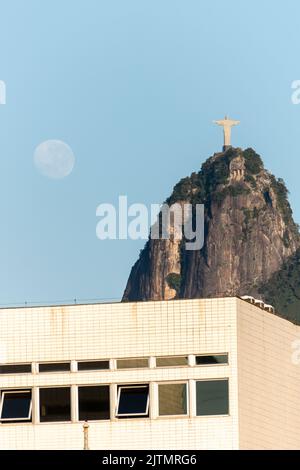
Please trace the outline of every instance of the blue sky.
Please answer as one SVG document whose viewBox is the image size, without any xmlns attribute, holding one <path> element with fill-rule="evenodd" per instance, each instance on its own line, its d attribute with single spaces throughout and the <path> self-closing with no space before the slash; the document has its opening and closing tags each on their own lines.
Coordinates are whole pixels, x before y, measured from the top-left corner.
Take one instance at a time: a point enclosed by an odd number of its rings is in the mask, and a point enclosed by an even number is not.
<svg viewBox="0 0 300 470">
<path fill-rule="evenodd" d="M 300 107 L 291 103 L 291 82 L 300 78 L 299 56 L 300 4 L 297 0 L 281 2 L 257 1 L 142 0 L 0 0 L 0 77 L 7 85 L 7 104 L 0 106 L 0 303 L 49 302 L 71 299 L 97 299 L 120 298 L 132 265 L 145 241 L 118 240 L 101 241 L 96 238 L 96 207 L 103 202 L 116 203 L 119 195 L 128 195 L 128 202 L 159 203 L 165 199 L 180 178 L 200 169 L 202 162 L 222 146 L 221 129 L 211 123 L 227 114 L 242 123 L 233 130 L 233 145 L 245 148 L 251 146 L 262 156 L 267 168 L 286 181 L 296 221 L 300 222 L 299 180 L 300 134 Z M 36 146 L 47 139 L 64 140 L 73 150 L 76 160 L 73 172 L 62 180 L 49 179 L 39 173 L 34 165 L 33 156 Z"/>
</svg>

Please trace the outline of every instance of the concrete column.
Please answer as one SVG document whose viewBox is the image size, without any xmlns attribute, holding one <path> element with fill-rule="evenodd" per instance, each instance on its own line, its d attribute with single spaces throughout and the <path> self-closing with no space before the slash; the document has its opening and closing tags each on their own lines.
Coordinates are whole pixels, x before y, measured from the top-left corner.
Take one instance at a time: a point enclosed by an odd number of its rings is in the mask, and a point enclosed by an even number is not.
<svg viewBox="0 0 300 470">
<path fill-rule="evenodd" d="M 78 388 L 76 385 L 72 385 L 71 388 L 71 420 L 72 422 L 76 422 L 79 420 L 79 416 L 78 397 Z"/>
<path fill-rule="evenodd" d="M 151 382 L 149 388 L 150 405 L 149 410 L 149 417 L 152 419 L 156 419 L 158 416 L 159 409 L 158 408 L 158 384 L 154 382 Z"/>
<path fill-rule="evenodd" d="M 31 366 L 31 370 L 32 374 L 37 374 L 38 372 L 38 363 L 34 362 L 33 362 Z"/>
<path fill-rule="evenodd" d="M 189 416 L 191 417 L 195 417 L 196 415 L 196 381 L 194 380 L 189 380 L 188 383 L 188 390 L 189 410 Z"/>
<path fill-rule="evenodd" d="M 188 365 L 192 367 L 194 367 L 196 364 L 196 360 L 195 355 L 188 355 Z"/>
<path fill-rule="evenodd" d="M 117 385 L 115 384 L 111 384 L 110 387 L 110 416 L 112 420 L 116 420 L 117 419 L 115 415 L 116 415 L 117 401 Z"/>
<path fill-rule="evenodd" d="M 117 363 L 116 359 L 110 359 L 109 362 L 109 366 L 111 370 L 116 370 L 117 368 Z"/>
<path fill-rule="evenodd" d="M 38 387 L 33 387 L 32 390 L 32 422 L 33 424 L 37 424 L 40 422 L 39 413 L 39 391 Z"/>
<path fill-rule="evenodd" d="M 73 361 L 75 360 L 71 361 L 71 363 L 70 368 L 71 372 L 77 372 L 78 370 L 77 361 Z"/>
<path fill-rule="evenodd" d="M 149 368 L 155 368 L 156 366 L 156 358 L 151 356 L 149 359 Z"/>
</svg>

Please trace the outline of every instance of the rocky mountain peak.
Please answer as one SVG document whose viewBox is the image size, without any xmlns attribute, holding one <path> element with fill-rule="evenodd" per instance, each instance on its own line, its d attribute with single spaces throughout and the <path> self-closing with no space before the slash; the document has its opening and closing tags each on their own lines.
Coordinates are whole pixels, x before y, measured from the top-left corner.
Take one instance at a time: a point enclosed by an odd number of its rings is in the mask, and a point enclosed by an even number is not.
<svg viewBox="0 0 300 470">
<path fill-rule="evenodd" d="M 300 248 L 300 240 L 298 226 L 293 222 L 292 211 L 287 197 L 288 192 L 283 180 L 278 179 L 265 169 L 261 158 L 251 147 L 245 150 L 230 147 L 223 152 L 216 153 L 204 162 L 200 171 L 180 180 L 175 186 L 171 195 L 166 202 L 170 205 L 177 203 L 205 204 L 205 234 L 204 245 L 201 250 L 186 251 L 184 240 L 149 239 L 131 271 L 122 301 L 147 300 L 165 300 L 175 298 L 193 298 L 244 295 L 253 295 L 269 302 L 261 288 Z"/>
</svg>

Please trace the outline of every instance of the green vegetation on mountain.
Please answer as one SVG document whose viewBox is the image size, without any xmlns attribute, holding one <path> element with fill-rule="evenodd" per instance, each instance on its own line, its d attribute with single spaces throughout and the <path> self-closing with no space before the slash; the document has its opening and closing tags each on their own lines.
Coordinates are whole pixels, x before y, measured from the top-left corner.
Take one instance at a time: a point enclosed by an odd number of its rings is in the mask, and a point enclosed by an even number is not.
<svg viewBox="0 0 300 470">
<path fill-rule="evenodd" d="M 263 164 L 260 156 L 251 148 L 245 150 L 230 148 L 221 156 L 209 158 L 202 166 L 200 171 L 192 173 L 190 177 L 183 178 L 175 185 L 171 196 L 165 201 L 171 205 L 179 201 L 184 201 L 188 200 L 193 203 L 203 203 L 205 200 L 210 199 L 222 202 L 227 195 L 236 196 L 249 193 L 249 189 L 242 184 L 237 184 L 233 186 L 228 184 L 230 173 L 229 168 L 230 162 L 240 154 L 245 158 L 245 170 L 246 168 L 245 180 L 251 183 L 255 186 L 255 179 L 252 175 L 257 175 L 263 168 Z M 226 186 L 222 189 L 219 189 L 221 186 Z"/>
<path fill-rule="evenodd" d="M 245 167 L 248 174 L 253 175 L 257 175 L 263 168 L 263 163 L 261 158 L 251 147 L 243 151 L 243 156 L 245 160 Z"/>
<path fill-rule="evenodd" d="M 282 317 L 290 320 L 297 324 L 300 324 L 300 250 L 297 250 L 295 254 L 285 261 L 280 270 L 271 276 L 267 283 L 261 285 L 259 291 L 271 304 L 275 306 L 276 311 L 279 312 Z"/>
<path fill-rule="evenodd" d="M 167 282 L 170 288 L 175 290 L 177 294 L 178 296 L 180 292 L 181 282 L 181 275 L 177 273 L 169 273 L 166 279 Z"/>
</svg>

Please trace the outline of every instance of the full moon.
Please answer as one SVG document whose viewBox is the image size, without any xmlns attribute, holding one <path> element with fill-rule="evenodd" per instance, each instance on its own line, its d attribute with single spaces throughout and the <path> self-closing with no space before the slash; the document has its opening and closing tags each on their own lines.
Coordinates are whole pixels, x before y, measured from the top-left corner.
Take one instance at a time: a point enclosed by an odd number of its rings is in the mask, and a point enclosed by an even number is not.
<svg viewBox="0 0 300 470">
<path fill-rule="evenodd" d="M 37 146 L 34 153 L 34 161 L 35 165 L 40 172 L 42 174 L 50 178 L 59 179 L 66 177 L 72 172 L 75 162 L 75 158 L 72 149 L 65 142 L 58 140 L 47 140 Z"/>
</svg>

